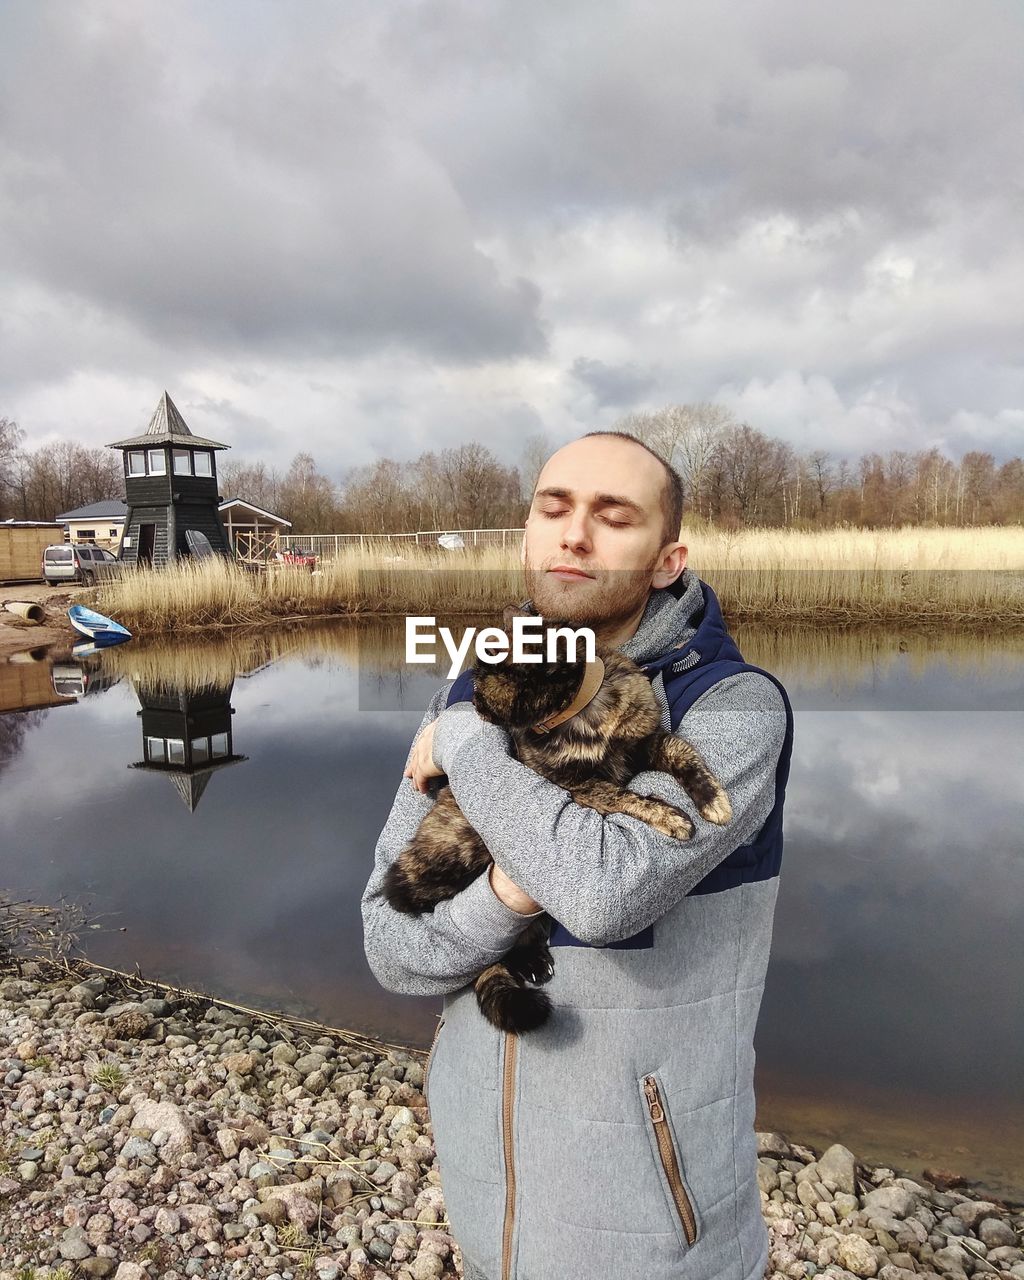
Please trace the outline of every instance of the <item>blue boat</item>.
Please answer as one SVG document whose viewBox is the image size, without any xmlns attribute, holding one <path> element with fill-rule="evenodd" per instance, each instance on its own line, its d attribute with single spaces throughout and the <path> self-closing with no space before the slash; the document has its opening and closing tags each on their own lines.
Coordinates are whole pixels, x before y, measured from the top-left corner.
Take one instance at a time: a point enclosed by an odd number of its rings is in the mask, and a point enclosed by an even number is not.
<svg viewBox="0 0 1024 1280">
<path fill-rule="evenodd" d="M 68 608 L 67 612 L 72 625 L 81 633 L 93 640 L 107 643 L 124 641 L 131 638 L 131 633 L 119 623 L 103 615 L 84 606 L 76 604 Z"/>
</svg>

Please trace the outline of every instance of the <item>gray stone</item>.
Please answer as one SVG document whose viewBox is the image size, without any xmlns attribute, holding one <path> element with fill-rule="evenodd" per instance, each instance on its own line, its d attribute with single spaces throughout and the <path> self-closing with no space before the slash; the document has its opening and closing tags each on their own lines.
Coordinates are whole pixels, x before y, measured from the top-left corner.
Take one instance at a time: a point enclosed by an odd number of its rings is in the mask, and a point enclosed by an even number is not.
<svg viewBox="0 0 1024 1280">
<path fill-rule="evenodd" d="M 758 1156 L 780 1159 L 789 1159 L 792 1153 L 789 1144 L 782 1134 L 774 1132 L 756 1132 Z"/>
<path fill-rule="evenodd" d="M 943 1274 L 957 1277 L 966 1275 L 968 1263 L 971 1255 L 959 1245 L 951 1245 L 935 1251 L 932 1260 L 933 1267 Z"/>
<path fill-rule="evenodd" d="M 853 1153 L 842 1144 L 836 1143 L 831 1146 L 818 1158 L 817 1162 L 820 1178 L 832 1181 L 838 1190 L 848 1194 L 856 1194 L 856 1162 Z"/>
<path fill-rule="evenodd" d="M 103 1280 L 114 1272 L 116 1264 L 116 1260 L 108 1257 L 95 1256 L 80 1260 L 78 1264 L 78 1274 L 95 1277 L 99 1280 Z"/>
<path fill-rule="evenodd" d="M 864 1196 L 863 1205 L 865 1211 L 874 1210 L 900 1219 L 907 1218 L 917 1208 L 917 1200 L 910 1192 L 900 1187 L 890 1186 L 877 1188 Z"/>
<path fill-rule="evenodd" d="M 120 1154 L 127 1160 L 143 1160 L 148 1161 L 155 1160 L 157 1149 L 153 1143 L 140 1137 L 133 1136 L 128 1138 L 122 1147 Z"/>
<path fill-rule="evenodd" d="M 778 1189 L 780 1185 L 779 1175 L 776 1169 L 768 1160 L 758 1158 L 757 1167 L 757 1180 L 760 1189 L 766 1196 L 770 1196 L 771 1192 Z"/>
<path fill-rule="evenodd" d="M 978 1222 L 996 1212 L 996 1206 L 993 1202 L 967 1200 L 955 1205 L 952 1210 L 952 1214 L 962 1221 L 969 1229 L 973 1230 Z"/>
<path fill-rule="evenodd" d="M 136 1107 L 133 1123 L 136 1128 L 147 1128 L 155 1137 L 158 1130 L 163 1130 L 167 1135 L 167 1139 L 160 1147 L 160 1159 L 166 1163 L 178 1161 L 182 1155 L 193 1150 L 193 1133 L 191 1121 L 183 1109 L 170 1101 L 159 1101 L 143 1098 Z"/>
<path fill-rule="evenodd" d="M 93 1252 L 83 1226 L 71 1226 L 64 1232 L 59 1245 L 59 1253 L 62 1258 L 69 1261 L 79 1261 L 87 1257 Z"/>
<path fill-rule="evenodd" d="M 259 1161 L 251 1166 L 248 1173 L 249 1180 L 258 1188 L 263 1188 L 275 1185 L 278 1180 L 278 1171 L 272 1165 Z"/>
<path fill-rule="evenodd" d="M 981 1241 L 989 1248 L 994 1248 L 1002 1246 L 1013 1246 L 1017 1244 L 1017 1234 L 1007 1221 L 994 1217 L 987 1217 L 982 1219 L 976 1228 L 976 1233 Z"/>
<path fill-rule="evenodd" d="M 139 1264 L 125 1261 L 120 1263 L 115 1274 L 114 1280 L 148 1280 L 148 1275 L 144 1267 Z"/>
</svg>

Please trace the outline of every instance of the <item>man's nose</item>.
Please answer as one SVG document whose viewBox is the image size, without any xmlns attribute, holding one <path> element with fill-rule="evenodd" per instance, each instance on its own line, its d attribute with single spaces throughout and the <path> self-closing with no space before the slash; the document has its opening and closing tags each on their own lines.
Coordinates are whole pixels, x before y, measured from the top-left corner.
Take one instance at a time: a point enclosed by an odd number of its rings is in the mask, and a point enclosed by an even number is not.
<svg viewBox="0 0 1024 1280">
<path fill-rule="evenodd" d="M 561 541 L 562 547 L 586 553 L 591 547 L 591 537 L 588 518 L 585 512 L 577 510 L 564 530 Z"/>
</svg>

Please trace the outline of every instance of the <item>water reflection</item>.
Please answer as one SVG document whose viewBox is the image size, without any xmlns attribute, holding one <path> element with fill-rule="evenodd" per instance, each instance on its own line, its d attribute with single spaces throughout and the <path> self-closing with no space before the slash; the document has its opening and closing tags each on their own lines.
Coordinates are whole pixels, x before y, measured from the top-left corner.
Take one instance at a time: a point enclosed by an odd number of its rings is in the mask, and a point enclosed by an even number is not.
<svg viewBox="0 0 1024 1280">
<path fill-rule="evenodd" d="M 233 749 L 231 693 L 234 681 L 225 684 L 211 683 L 194 690 L 170 686 L 164 681 L 137 679 L 132 682 L 141 707 L 143 758 L 129 766 L 134 769 L 152 771 L 168 778 L 190 812 L 194 812 L 214 773 L 247 760 L 246 756 L 235 753 Z"/>
<path fill-rule="evenodd" d="M 342 624 L 230 636 L 220 643 L 131 644 L 81 660 L 0 665 L 0 694 L 18 713 L 0 717 L 0 889 L 44 902 L 76 897 L 127 928 L 87 936 L 93 959 L 268 1008 L 281 1008 L 425 1046 L 440 1002 L 393 995 L 378 988 L 364 961 L 359 907 L 376 841 L 398 787 L 411 736 L 444 670 L 406 668 L 400 625 Z M 1016 1084 L 1024 1049 L 1019 920 L 1024 903 L 1020 826 L 1024 637 L 739 628 L 744 656 L 779 673 L 799 717 L 787 808 L 786 844 L 771 962 L 757 1035 L 759 1127 L 777 1126 L 810 1140 L 847 1141 L 860 1154 L 915 1170 L 932 1160 L 984 1178 L 994 1193 L 1024 1186 L 1021 1098 Z M 175 785 L 156 785 L 146 774 L 165 773 Z"/>
</svg>

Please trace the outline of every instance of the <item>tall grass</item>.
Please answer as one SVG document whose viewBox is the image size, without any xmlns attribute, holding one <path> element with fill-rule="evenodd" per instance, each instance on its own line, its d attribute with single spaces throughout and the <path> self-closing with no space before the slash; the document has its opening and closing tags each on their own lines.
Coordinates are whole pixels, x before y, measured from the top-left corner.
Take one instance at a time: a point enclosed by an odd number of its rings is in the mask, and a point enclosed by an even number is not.
<svg viewBox="0 0 1024 1280">
<path fill-rule="evenodd" d="M 772 621 L 798 620 L 812 623 L 915 622 L 1024 626 L 1024 529 L 1018 527 L 965 530 L 907 528 L 893 531 L 835 530 L 816 534 L 769 529 L 736 532 L 684 530 L 689 566 L 714 588 L 730 618 Z M 517 549 L 481 548 L 455 554 L 432 548 L 403 547 L 401 556 L 351 548 L 322 563 L 318 573 L 288 566 L 258 576 L 221 559 L 182 563 L 158 570 L 134 569 L 96 589 L 97 606 L 136 631 L 164 632 L 261 623 L 281 618 L 395 614 L 444 616 L 493 615 L 526 594 Z"/>
</svg>

